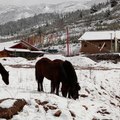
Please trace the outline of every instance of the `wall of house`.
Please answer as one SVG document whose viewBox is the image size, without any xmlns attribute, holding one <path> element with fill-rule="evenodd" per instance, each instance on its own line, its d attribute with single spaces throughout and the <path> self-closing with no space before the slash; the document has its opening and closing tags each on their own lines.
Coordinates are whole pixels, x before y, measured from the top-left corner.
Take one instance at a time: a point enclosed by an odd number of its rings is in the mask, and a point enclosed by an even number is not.
<svg viewBox="0 0 120 120">
<path fill-rule="evenodd" d="M 86 55 L 86 53 L 90 54 L 99 53 L 109 53 L 111 50 L 111 41 L 107 40 L 109 41 L 104 40 L 106 41 L 102 40 L 103 41 L 97 40 L 98 41 L 93 40 L 95 41 L 81 41 L 81 47 L 80 52 L 85 53 Z"/>
<path fill-rule="evenodd" d="M 8 57 L 8 55 L 6 51 L 4 50 L 2 51 L 0 51 L 0 57 Z"/>
</svg>

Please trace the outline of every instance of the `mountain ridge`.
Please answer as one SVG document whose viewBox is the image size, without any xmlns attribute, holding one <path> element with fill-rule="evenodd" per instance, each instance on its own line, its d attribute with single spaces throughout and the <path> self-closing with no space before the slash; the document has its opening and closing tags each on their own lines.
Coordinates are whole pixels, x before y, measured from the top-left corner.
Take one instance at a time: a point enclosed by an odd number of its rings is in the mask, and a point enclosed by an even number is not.
<svg viewBox="0 0 120 120">
<path fill-rule="evenodd" d="M 59 13 L 70 12 L 82 9 L 89 9 L 91 5 L 95 4 L 95 2 L 91 4 L 91 2 L 87 0 L 83 2 L 73 1 L 65 2 L 53 4 L 46 4 L 44 3 L 36 5 L 28 6 L 24 6 L 10 5 L 6 6 L 8 5 L 0 5 L 0 24 L 2 24 L 6 23 L 10 21 L 16 21 L 23 18 L 32 17 L 36 14 L 45 13 L 54 13 L 52 12 Z M 104 2 L 106 1 L 108 0 L 104 0 Z M 90 0 L 92 1 L 94 0 Z"/>
</svg>

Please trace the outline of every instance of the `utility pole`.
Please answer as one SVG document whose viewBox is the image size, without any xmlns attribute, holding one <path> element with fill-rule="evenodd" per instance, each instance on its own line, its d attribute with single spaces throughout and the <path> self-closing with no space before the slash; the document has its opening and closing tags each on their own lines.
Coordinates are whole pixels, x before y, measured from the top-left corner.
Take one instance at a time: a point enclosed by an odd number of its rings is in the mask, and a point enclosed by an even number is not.
<svg viewBox="0 0 120 120">
<path fill-rule="evenodd" d="M 115 45 L 115 52 L 117 52 L 118 47 L 117 44 L 118 46 L 117 40 L 116 33 L 114 33 Z"/>
<path fill-rule="evenodd" d="M 111 52 L 113 52 L 113 48 L 112 41 L 112 33 L 110 33 L 111 45 Z"/>
<path fill-rule="evenodd" d="M 67 30 L 67 37 L 66 42 L 67 52 L 67 56 L 69 56 L 70 55 L 69 50 L 69 38 L 68 27 L 66 28 Z"/>
</svg>

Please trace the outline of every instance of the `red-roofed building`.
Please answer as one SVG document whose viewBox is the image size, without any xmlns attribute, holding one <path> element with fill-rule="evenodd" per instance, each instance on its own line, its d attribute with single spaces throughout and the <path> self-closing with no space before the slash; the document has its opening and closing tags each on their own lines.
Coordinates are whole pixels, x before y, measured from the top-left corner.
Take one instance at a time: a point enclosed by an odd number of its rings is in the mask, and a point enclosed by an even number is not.
<svg viewBox="0 0 120 120">
<path fill-rule="evenodd" d="M 44 54 L 44 52 L 39 50 L 39 49 L 35 47 L 29 43 L 23 40 L 19 41 L 21 42 L 15 43 L 16 44 L 8 48 L 3 49 L 5 50 L 0 51 L 0 57 L 24 57 L 30 59 L 30 58 L 34 58 L 39 56 L 43 56 Z"/>
</svg>

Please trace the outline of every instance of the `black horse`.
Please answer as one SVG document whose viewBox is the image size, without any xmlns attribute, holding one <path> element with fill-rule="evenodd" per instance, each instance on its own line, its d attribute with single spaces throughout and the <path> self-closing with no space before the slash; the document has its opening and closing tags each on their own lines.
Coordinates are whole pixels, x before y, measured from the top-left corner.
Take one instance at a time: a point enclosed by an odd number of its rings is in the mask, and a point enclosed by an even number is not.
<svg viewBox="0 0 120 120">
<path fill-rule="evenodd" d="M 9 83 L 9 74 L 5 69 L 1 63 L 0 64 L 0 73 L 2 77 L 2 79 L 7 86 Z"/>
<path fill-rule="evenodd" d="M 67 61 L 63 61 L 59 59 L 54 60 L 52 61 L 47 58 L 43 58 L 41 59 L 36 63 L 35 67 L 35 71 L 36 79 L 38 83 L 38 91 L 43 91 L 43 81 L 44 77 L 45 77 L 50 80 L 51 80 L 51 93 L 54 93 L 56 89 L 56 94 L 59 95 L 59 86 L 61 81 L 62 83 L 62 94 L 65 98 L 66 97 L 68 93 L 70 98 L 71 96 L 74 99 L 78 98 L 78 91 L 80 87 L 78 83 L 77 82 L 77 77 L 74 69 L 73 68 L 73 66 L 71 67 L 72 64 L 71 63 Z M 70 70 L 71 74 L 70 72 L 71 75 L 69 75 L 69 71 L 67 69 L 71 69 L 72 67 L 72 70 Z M 72 78 L 74 79 L 76 80 L 72 80 Z M 73 77 L 71 78 L 68 77 Z"/>
<path fill-rule="evenodd" d="M 77 76 L 74 68 L 72 64 L 70 63 L 72 62 L 70 62 L 66 60 L 66 61 L 63 62 L 63 66 L 65 71 L 67 75 L 67 81 L 64 82 L 64 84 L 62 84 L 62 89 L 61 87 L 62 94 L 65 98 L 68 94 L 68 96 L 70 99 L 71 97 L 75 99 L 77 99 L 79 95 L 78 92 L 80 89 L 80 88 L 79 84 L 77 80 Z"/>
<path fill-rule="evenodd" d="M 64 79 L 60 82 L 62 82 L 62 89 L 61 87 L 62 95 L 65 97 L 67 97 L 68 94 L 68 98 L 72 98 L 77 99 L 79 97 L 79 93 L 78 92 L 80 89 L 79 83 L 77 81 L 77 76 L 74 68 L 72 64 L 70 64 L 72 63 L 66 60 L 64 61 L 59 59 L 55 59 L 54 62 L 57 62 L 62 65 L 63 69 L 64 69 L 64 73 L 66 74 L 67 79 L 64 80 Z"/>
</svg>

